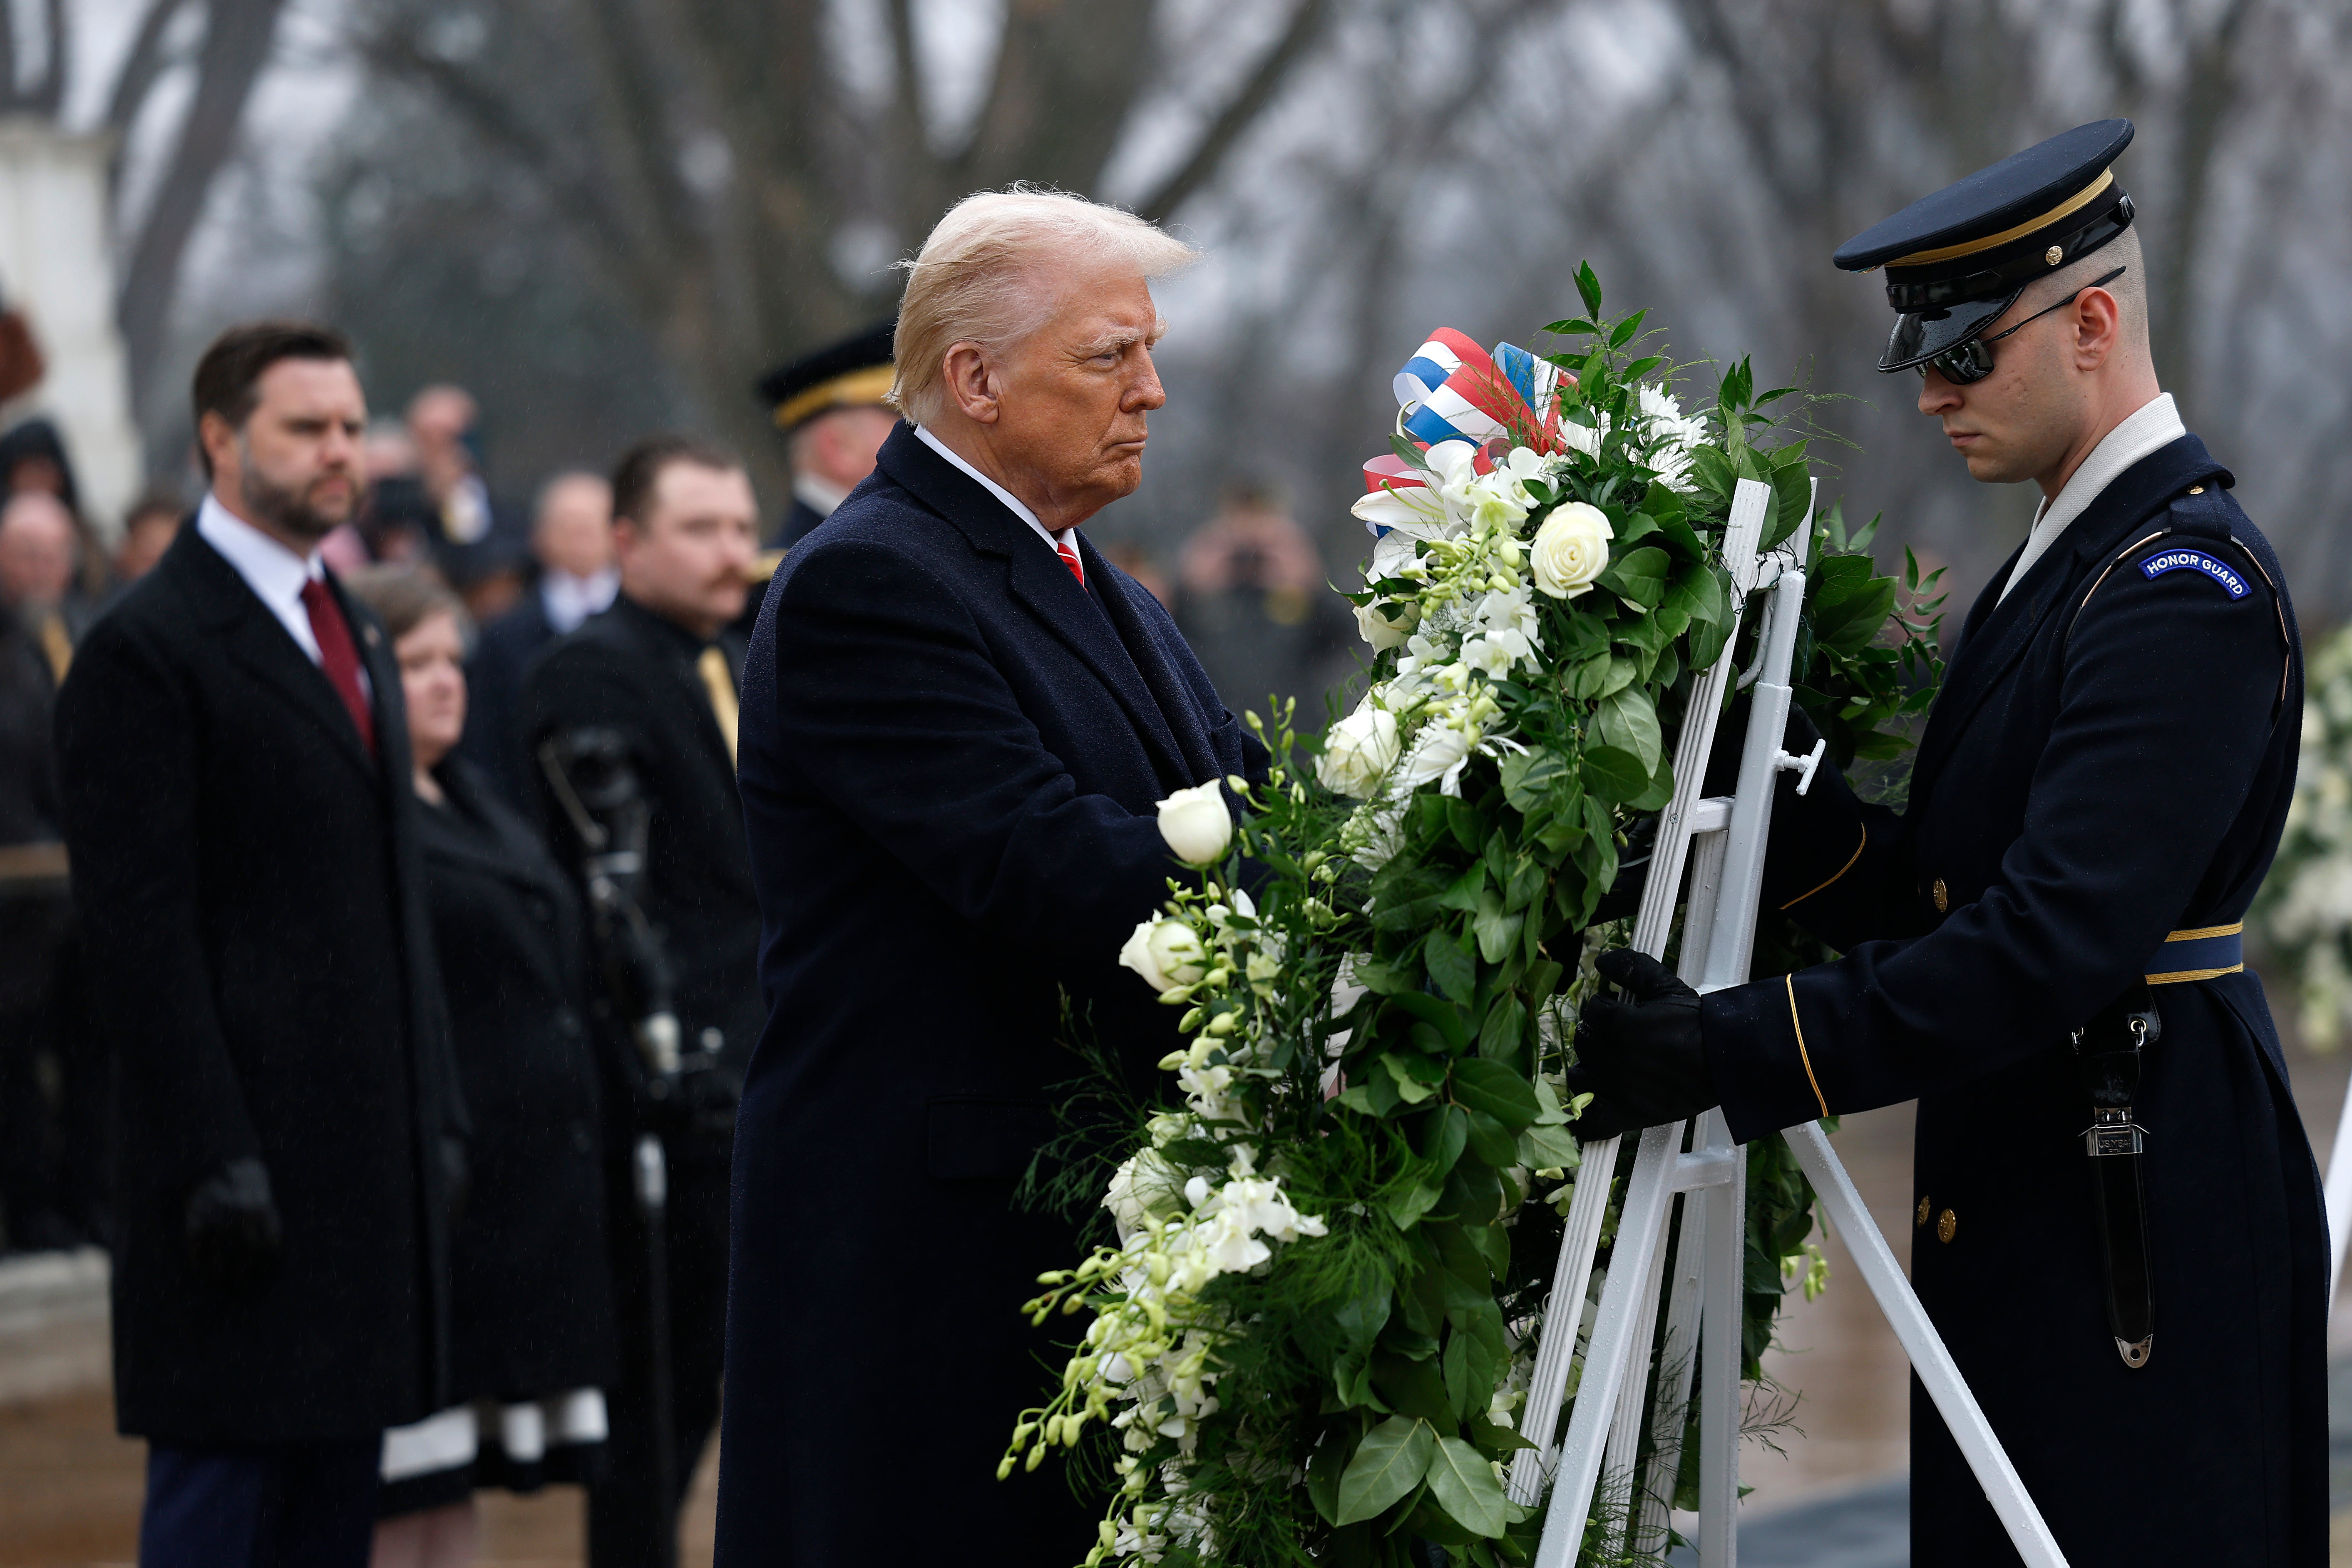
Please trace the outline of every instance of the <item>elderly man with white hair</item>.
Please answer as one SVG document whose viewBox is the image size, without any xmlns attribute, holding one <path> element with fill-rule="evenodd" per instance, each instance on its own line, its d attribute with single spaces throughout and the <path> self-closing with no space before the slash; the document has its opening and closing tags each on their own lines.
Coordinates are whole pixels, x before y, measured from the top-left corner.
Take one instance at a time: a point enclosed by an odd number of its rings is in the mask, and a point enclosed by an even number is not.
<svg viewBox="0 0 2352 1568">
<path fill-rule="evenodd" d="M 1166 401 L 1150 354 L 1161 331 L 1149 281 L 1190 261 L 1189 248 L 1134 216 L 1064 195 L 1018 188 L 969 197 L 942 218 L 912 264 L 898 319 L 894 403 L 903 415 L 870 477 L 789 558 L 766 595 L 743 681 L 738 766 L 764 928 L 761 974 L 772 1015 L 750 1067 L 739 1124 L 717 1562 L 727 1568 L 845 1568 L 887 1555 L 947 1559 L 963 1567 L 1062 1568 L 1091 1545 L 1093 1510 L 1052 1476 L 993 1477 L 1013 1418 L 1046 1391 L 1055 1341 L 1017 1314 L 1040 1273 L 1075 1257 L 1078 1220 L 1016 1204 L 1015 1187 L 1054 1131 L 1055 1088 L 1083 1071 L 1063 1042 L 1078 1030 L 1123 1061 L 1139 1088 L 1176 1039 L 1171 1015 L 1114 965 L 1121 940 L 1177 870 L 1156 825 L 1155 802 L 1179 789 L 1265 770 L 1266 755 L 1229 711 L 1159 603 L 1083 540 L 1078 525 L 1138 486 L 1149 414 Z"/>
</svg>

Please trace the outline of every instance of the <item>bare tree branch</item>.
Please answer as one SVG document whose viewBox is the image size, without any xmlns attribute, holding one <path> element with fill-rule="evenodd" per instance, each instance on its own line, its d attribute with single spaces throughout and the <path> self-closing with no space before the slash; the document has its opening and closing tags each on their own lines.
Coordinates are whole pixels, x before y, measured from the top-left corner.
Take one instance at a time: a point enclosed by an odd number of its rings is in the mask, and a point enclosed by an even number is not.
<svg viewBox="0 0 2352 1568">
<path fill-rule="evenodd" d="M 119 134 L 127 132 L 135 121 L 167 64 L 163 47 L 169 28 L 184 0 L 150 0 L 109 96 L 102 122 Z"/>
<path fill-rule="evenodd" d="M 131 370 L 134 405 L 143 402 L 149 373 L 160 356 L 182 258 L 218 172 L 232 151 L 252 89 L 271 55 L 283 0 L 211 0 L 205 41 L 199 54 L 197 86 L 171 160 L 158 184 L 155 199 L 138 229 L 118 294 L 117 310 Z"/>
<path fill-rule="evenodd" d="M 1148 221 L 1160 223 L 1216 174 L 1232 146 L 1263 112 L 1300 59 L 1306 56 L 1330 15 L 1330 0 L 1299 0 L 1283 34 L 1268 49 L 1240 89 L 1212 121 L 1191 153 L 1136 211 Z"/>
</svg>

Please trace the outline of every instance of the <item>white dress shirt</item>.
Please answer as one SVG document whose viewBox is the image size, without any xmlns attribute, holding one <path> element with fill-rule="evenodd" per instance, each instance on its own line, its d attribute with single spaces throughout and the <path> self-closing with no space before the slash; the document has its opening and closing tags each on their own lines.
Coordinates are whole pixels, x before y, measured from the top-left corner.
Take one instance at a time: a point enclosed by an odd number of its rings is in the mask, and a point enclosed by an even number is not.
<svg viewBox="0 0 2352 1568">
<path fill-rule="evenodd" d="M 299 556 L 280 542 L 227 510 L 208 491 L 199 507 L 194 524 L 201 537 L 226 560 L 286 630 L 313 666 L 322 666 L 322 658 L 301 592 L 311 579 L 325 580 L 325 570 L 320 554 L 314 550 L 308 557 Z M 372 681 L 363 661 L 357 672 L 363 694 L 373 701 Z"/>
<path fill-rule="evenodd" d="M 2084 459 L 2054 499 L 2046 498 L 2039 509 L 2026 545 L 2000 593 L 2003 600 L 2068 527 L 2115 480 L 2136 463 L 2187 434 L 2171 395 L 2161 392 L 2112 429 Z"/>
<path fill-rule="evenodd" d="M 917 437 L 951 464 L 976 480 L 1025 522 L 1031 530 L 1059 556 L 1059 546 L 1069 541 L 1074 529 L 1065 529 L 1057 532 L 1046 529 L 1030 509 L 1009 491 L 979 470 L 921 425 L 913 426 Z"/>
<path fill-rule="evenodd" d="M 201 502 L 194 523 L 201 536 L 226 558 L 315 666 L 321 663 L 321 655 L 301 593 L 307 581 L 324 578 L 324 567 L 318 552 L 304 558 L 224 507 L 208 492 Z"/>
<path fill-rule="evenodd" d="M 609 607 L 616 595 L 619 581 L 617 568 L 608 567 L 585 578 L 551 567 L 543 572 L 538 586 L 542 608 L 550 626 L 558 636 L 570 633 L 589 617 Z"/>
</svg>

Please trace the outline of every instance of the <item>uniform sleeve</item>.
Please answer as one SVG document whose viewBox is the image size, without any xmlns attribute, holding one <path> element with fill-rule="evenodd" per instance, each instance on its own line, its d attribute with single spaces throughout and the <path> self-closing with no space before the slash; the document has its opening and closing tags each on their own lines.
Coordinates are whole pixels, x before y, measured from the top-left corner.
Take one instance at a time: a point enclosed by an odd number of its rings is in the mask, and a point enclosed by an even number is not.
<svg viewBox="0 0 2352 1568">
<path fill-rule="evenodd" d="M 58 700 L 56 726 L 63 813 L 77 910 L 83 925 L 100 1013 L 125 1079 L 138 1080 L 144 1103 L 175 1108 L 173 1118 L 147 1121 L 142 1135 L 170 1139 L 173 1146 L 142 1149 L 142 1168 L 173 1172 L 187 1186 L 229 1161 L 262 1152 L 212 999 L 217 992 L 201 932 L 196 714 L 193 699 L 172 672 L 170 661 L 113 624 L 102 623 L 85 639 Z"/>
<path fill-rule="evenodd" d="M 1135 815 L 1107 795 L 1082 794 L 1064 760 L 1051 752 L 992 658 L 980 628 L 949 587 L 911 558 L 872 542 L 839 540 L 793 568 L 774 608 L 775 708 L 779 750 L 804 782 L 898 858 L 963 919 L 1030 948 L 1090 961 L 1102 958 L 1105 932 L 1120 934 L 1166 899 L 1166 879 L 1178 869 L 1152 817 Z"/>
<path fill-rule="evenodd" d="M 1906 825 L 1901 816 L 1887 807 L 1861 802 L 1842 772 L 1825 758 L 1806 795 L 1797 795 L 1795 773 L 1779 774 L 1760 901 L 1765 909 L 1782 910 L 1832 948 L 1847 952 L 1867 940 L 1908 934 L 1916 906 Z"/>
<path fill-rule="evenodd" d="M 2246 798 L 2275 723 L 2284 651 L 2270 593 L 2258 584 L 2240 599 L 2205 574 L 2183 570 L 2149 578 L 2126 567 L 2111 573 L 2073 625 L 2056 719 L 2032 780 L 2022 827 L 1986 894 L 1917 938 L 1858 942 L 1839 962 L 1712 994 L 1702 1005 L 1706 1050 L 1733 1131 L 1741 1140 L 1818 1116 L 1886 1105 L 1989 1073 L 2056 1044 L 2129 984 L 2178 921 Z"/>
</svg>

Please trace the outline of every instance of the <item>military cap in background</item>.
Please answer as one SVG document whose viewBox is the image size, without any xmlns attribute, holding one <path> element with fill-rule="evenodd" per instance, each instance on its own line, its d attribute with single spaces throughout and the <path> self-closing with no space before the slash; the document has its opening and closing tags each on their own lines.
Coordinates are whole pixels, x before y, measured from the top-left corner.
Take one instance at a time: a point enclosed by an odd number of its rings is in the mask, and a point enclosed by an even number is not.
<svg viewBox="0 0 2352 1568">
<path fill-rule="evenodd" d="M 768 374 L 759 384 L 759 394 L 771 406 L 775 426 L 787 434 L 814 418 L 837 408 L 884 405 L 893 379 L 893 344 L 896 319 L 870 326 L 849 338 L 816 351 Z"/>
<path fill-rule="evenodd" d="M 2111 242 L 2133 222 L 2134 206 L 2110 168 L 2131 142 L 2135 128 L 2129 120 L 2114 119 L 2084 125 L 2041 142 L 1922 198 L 1849 240 L 1834 253 L 1835 266 L 1853 272 L 1886 268 L 1886 292 L 1899 320 L 1876 368 L 1891 374 L 1963 349 L 2012 305 L 2029 283 Z"/>
</svg>

